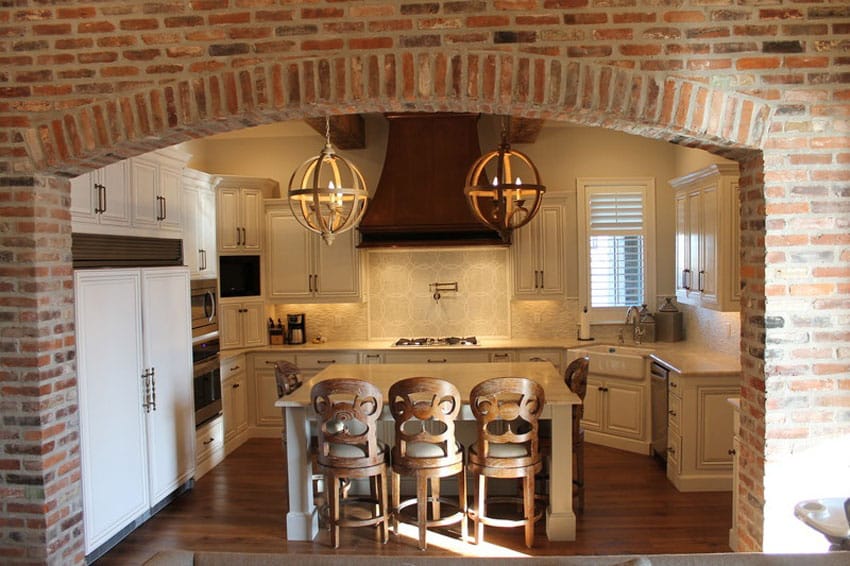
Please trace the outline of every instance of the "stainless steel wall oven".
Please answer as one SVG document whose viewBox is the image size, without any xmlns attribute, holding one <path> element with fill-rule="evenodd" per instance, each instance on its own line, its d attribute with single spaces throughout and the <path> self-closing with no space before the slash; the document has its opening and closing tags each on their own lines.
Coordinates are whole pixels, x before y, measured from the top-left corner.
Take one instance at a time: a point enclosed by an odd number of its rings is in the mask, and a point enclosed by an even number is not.
<svg viewBox="0 0 850 566">
<path fill-rule="evenodd" d="M 198 426 L 222 413 L 220 365 L 219 358 L 219 340 L 217 334 L 215 336 L 193 343 L 193 375 L 194 389 L 195 421 Z"/>
</svg>

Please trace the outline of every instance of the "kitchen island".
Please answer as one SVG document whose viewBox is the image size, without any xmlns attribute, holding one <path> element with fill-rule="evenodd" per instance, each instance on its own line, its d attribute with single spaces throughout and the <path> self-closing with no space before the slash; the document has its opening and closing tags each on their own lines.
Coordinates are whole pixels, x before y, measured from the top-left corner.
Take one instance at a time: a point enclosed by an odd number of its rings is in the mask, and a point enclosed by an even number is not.
<svg viewBox="0 0 850 566">
<path fill-rule="evenodd" d="M 550 362 L 501 362 L 489 363 L 334 364 L 324 369 L 290 395 L 279 399 L 274 405 L 284 412 L 288 466 L 289 508 L 287 519 L 287 540 L 313 540 L 318 532 L 318 513 L 314 505 L 311 482 L 312 466 L 309 454 L 310 433 L 309 418 L 312 412 L 310 405 L 310 392 L 312 385 L 319 381 L 343 377 L 367 380 L 378 386 L 386 398 L 390 385 L 404 378 L 429 376 L 448 380 L 457 386 L 464 402 L 468 404 L 470 391 L 477 383 L 494 377 L 521 376 L 534 380 L 544 388 L 546 400 L 542 418 L 552 420 L 552 444 L 549 505 L 546 514 L 546 532 L 549 540 L 566 541 L 575 540 L 576 520 L 572 505 L 572 406 L 581 403 L 580 399 L 565 386 L 562 376 Z M 459 418 L 465 420 L 475 420 L 465 405 Z M 384 418 L 391 418 L 385 405 Z"/>
</svg>

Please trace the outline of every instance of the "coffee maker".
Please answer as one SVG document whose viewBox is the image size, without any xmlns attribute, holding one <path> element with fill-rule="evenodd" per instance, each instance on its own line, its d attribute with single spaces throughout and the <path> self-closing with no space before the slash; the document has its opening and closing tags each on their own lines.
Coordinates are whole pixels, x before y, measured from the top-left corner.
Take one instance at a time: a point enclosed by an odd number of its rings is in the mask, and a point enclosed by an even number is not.
<svg viewBox="0 0 850 566">
<path fill-rule="evenodd" d="M 303 313 L 287 314 L 287 344 L 304 344 L 306 341 L 305 316 L 304 312 Z"/>
</svg>

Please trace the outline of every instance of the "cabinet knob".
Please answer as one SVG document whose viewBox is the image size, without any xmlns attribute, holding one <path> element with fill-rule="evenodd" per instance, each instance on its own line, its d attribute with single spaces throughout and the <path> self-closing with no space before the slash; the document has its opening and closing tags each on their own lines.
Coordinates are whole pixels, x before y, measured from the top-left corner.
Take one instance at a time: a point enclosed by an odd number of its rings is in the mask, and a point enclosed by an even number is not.
<svg viewBox="0 0 850 566">
<path fill-rule="evenodd" d="M 736 454 L 736 450 L 733 448 L 728 450 L 728 454 L 731 456 L 735 456 Z"/>
<path fill-rule="evenodd" d="M 673 381 L 670 381 L 669 384 L 671 388 L 677 388 L 678 386 L 677 382 Z"/>
<path fill-rule="evenodd" d="M 238 389 L 240 386 L 240 384 L 238 383 L 232 385 L 232 389 Z"/>
</svg>

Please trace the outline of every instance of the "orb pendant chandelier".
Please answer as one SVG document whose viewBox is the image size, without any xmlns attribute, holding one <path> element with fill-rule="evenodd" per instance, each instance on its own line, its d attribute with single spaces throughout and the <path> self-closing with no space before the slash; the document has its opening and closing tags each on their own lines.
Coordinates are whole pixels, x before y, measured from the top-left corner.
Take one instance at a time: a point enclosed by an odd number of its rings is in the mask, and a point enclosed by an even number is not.
<svg viewBox="0 0 850 566">
<path fill-rule="evenodd" d="M 351 163 L 336 153 L 330 141 L 330 131 L 329 118 L 326 117 L 326 144 L 318 155 L 307 160 L 294 171 L 289 183 L 288 194 L 290 208 L 298 221 L 307 229 L 320 234 L 326 244 L 331 246 L 337 234 L 350 230 L 358 225 L 365 212 L 368 199 L 368 193 L 365 181 L 359 170 Z"/>
<path fill-rule="evenodd" d="M 492 151 L 481 156 L 472 166 L 467 175 L 464 192 L 471 210 L 479 221 L 497 231 L 504 242 L 509 242 L 512 231 L 526 225 L 538 213 L 546 187 L 541 183 L 538 170 L 529 157 L 522 153 L 511 149 L 506 128 L 503 120 L 502 124 L 501 141 L 496 151 Z"/>
</svg>

